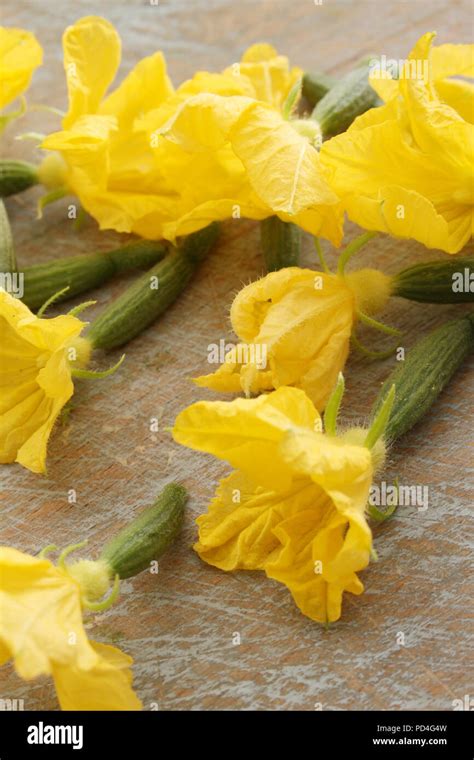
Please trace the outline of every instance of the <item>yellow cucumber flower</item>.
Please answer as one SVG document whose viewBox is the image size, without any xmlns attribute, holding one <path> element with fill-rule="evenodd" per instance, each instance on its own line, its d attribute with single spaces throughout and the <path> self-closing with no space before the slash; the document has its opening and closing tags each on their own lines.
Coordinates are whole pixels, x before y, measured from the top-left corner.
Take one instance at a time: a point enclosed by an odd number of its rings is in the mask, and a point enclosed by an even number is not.
<svg viewBox="0 0 474 760">
<path fill-rule="evenodd" d="M 195 166 L 202 178 L 196 183 L 190 182 L 179 217 L 165 226 L 165 235 L 170 238 L 191 232 L 213 221 L 228 218 L 246 217 L 259 220 L 274 215 L 287 222 L 294 222 L 311 233 L 329 239 L 337 246 L 341 242 L 343 217 L 339 200 L 327 182 L 327 172 L 321 164 L 318 151 L 313 141 L 317 124 L 307 121 L 315 129 L 308 136 L 300 120 L 288 120 L 273 106 L 246 96 L 230 96 L 202 93 L 188 99 L 158 132 L 164 138 L 156 147 L 156 155 L 162 166 L 172 159 L 179 170 L 179 182 L 186 175 L 186 166 Z"/>
<path fill-rule="evenodd" d="M 120 56 L 120 40 L 112 24 L 99 17 L 85 17 L 66 29 L 63 42 L 70 106 L 61 131 L 47 136 L 41 147 L 61 154 L 47 158 L 40 169 L 40 182 L 54 191 L 61 185 L 78 196 L 86 210 L 105 228 L 136 233 L 149 239 L 171 239 L 201 229 L 213 221 L 239 216 L 261 219 L 274 213 L 338 244 L 342 235 L 342 210 L 338 199 L 327 183 L 314 142 L 318 135 L 317 123 L 284 118 L 284 106 L 302 72 L 289 67 L 287 60 L 268 45 L 252 45 L 240 62 L 220 73 L 199 72 L 175 91 L 167 77 L 164 59 L 159 52 L 141 61 L 116 90 L 106 98 L 105 93 L 115 75 Z"/>
<path fill-rule="evenodd" d="M 247 396 L 283 386 L 291 386 L 303 389 L 319 411 L 323 409 L 344 366 L 349 352 L 351 338 L 358 320 L 383 309 L 390 294 L 390 278 L 374 269 L 366 269 L 347 274 L 334 274 L 295 267 L 289 267 L 269 274 L 243 288 L 236 296 L 230 310 L 231 323 L 239 342 L 226 353 L 224 363 L 213 373 L 196 378 L 195 382 L 200 386 L 223 392 L 244 392 Z M 373 326 L 380 324 L 370 320 Z"/>
<path fill-rule="evenodd" d="M 36 316 L 19 300 L 0 289 L 0 463 L 18 462 L 35 473 L 45 473 L 46 451 L 49 437 L 60 412 L 74 392 L 72 374 L 88 363 L 90 352 L 90 342 L 79 336 L 86 324 L 71 314 L 45 319 Z"/>
<path fill-rule="evenodd" d="M 347 132 L 326 142 L 321 149 L 321 161 L 330 172 L 330 184 L 340 196 L 350 218 L 366 229 L 383 231 L 400 238 L 413 238 L 429 248 L 438 248 L 450 253 L 458 253 L 474 234 L 474 87 L 471 82 L 450 78 L 456 76 L 474 77 L 474 45 L 443 45 L 432 49 L 434 32 L 422 36 L 411 52 L 397 79 L 379 78 L 380 72 L 372 71 L 371 84 L 387 102 L 357 118 Z"/>
<path fill-rule="evenodd" d="M 156 107 L 174 92 L 167 75 L 164 57 L 159 51 L 140 61 L 114 91 L 106 95 L 118 69 L 121 53 L 120 38 L 113 25 L 104 18 L 89 15 L 66 28 L 63 37 L 64 62 L 69 98 L 69 109 L 62 123 L 63 130 L 49 135 L 42 143 L 42 147 L 57 153 L 47 157 L 40 168 L 40 181 L 48 188 L 55 191 L 62 185 L 65 192 L 75 192 L 85 208 L 104 229 L 111 228 L 121 232 L 136 231 L 136 222 L 152 214 L 157 220 L 157 239 L 160 235 L 159 225 L 163 218 L 168 218 L 174 201 L 163 181 L 163 174 L 156 165 L 146 133 L 134 131 L 134 122 L 137 116 Z"/>
<path fill-rule="evenodd" d="M 239 399 L 229 402 L 197 402 L 178 414 L 173 430 L 174 440 L 195 450 L 213 454 L 236 468 L 232 474 L 222 480 L 206 514 L 198 518 L 199 540 L 194 549 L 205 562 L 224 570 L 264 570 L 268 576 L 286 584 L 302 613 L 321 623 L 336 621 L 340 617 L 343 592 L 362 594 L 363 586 L 357 574 L 369 564 L 372 540 L 365 513 L 374 468 L 373 457 L 377 464 L 384 453 L 378 447 L 376 458 L 363 444 L 366 433 L 358 429 L 350 430 L 343 435 L 335 436 L 335 422 L 327 425 L 330 434 L 323 434 L 321 419 L 315 407 L 303 391 L 295 388 L 282 387 L 272 393 L 253 399 Z"/>
<path fill-rule="evenodd" d="M 0 110 L 8 105 L 28 88 L 35 69 L 41 65 L 43 56 L 41 47 L 33 34 L 25 30 L 17 28 L 6 28 L 0 26 Z"/>
<path fill-rule="evenodd" d="M 286 57 L 280 56 L 271 45 L 257 44 L 246 50 L 241 61 L 217 75 L 217 81 L 229 81 L 227 88 L 214 85 L 209 74 L 200 74 L 179 88 L 174 99 L 140 121 L 136 128 L 146 129 L 151 141 L 155 136 L 155 156 L 160 166 L 169 167 L 168 178 L 174 177 L 175 191 L 182 194 L 175 219 L 164 226 L 164 235 L 171 239 L 194 231 L 214 220 L 244 217 L 260 220 L 276 214 L 283 220 L 295 222 L 308 231 L 327 238 L 337 245 L 341 242 L 343 216 L 339 200 L 327 182 L 326 172 L 319 159 L 317 143 L 321 136 L 316 122 L 292 118 L 291 112 L 299 96 L 297 84 L 303 74 L 299 68 L 290 69 Z M 188 179 L 185 188 L 182 184 L 183 175 Z"/>
<path fill-rule="evenodd" d="M 95 572 L 76 572 L 60 560 L 58 568 L 43 556 L 34 557 L 9 547 L 0 547 L 0 665 L 13 660 L 17 674 L 27 681 L 45 674 L 53 678 L 60 706 L 64 710 L 140 710 L 142 705 L 132 689 L 131 658 L 115 647 L 88 640 L 82 618 L 83 608 L 105 609 L 106 603 L 94 605 L 93 598 L 100 598 L 107 590 L 109 581 L 106 572 L 95 562 Z"/>
</svg>

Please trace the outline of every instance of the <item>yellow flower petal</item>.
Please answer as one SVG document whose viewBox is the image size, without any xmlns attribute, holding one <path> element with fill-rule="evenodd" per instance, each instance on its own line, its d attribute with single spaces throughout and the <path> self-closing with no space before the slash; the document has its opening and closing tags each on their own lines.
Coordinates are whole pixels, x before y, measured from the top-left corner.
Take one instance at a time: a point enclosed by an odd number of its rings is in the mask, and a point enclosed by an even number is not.
<svg viewBox="0 0 474 760">
<path fill-rule="evenodd" d="M 217 390 L 232 391 L 244 390 L 247 395 L 287 385 L 303 389 L 318 409 L 322 410 L 336 382 L 338 374 L 343 368 L 349 351 L 350 338 L 356 316 L 354 294 L 342 278 L 297 267 L 290 267 L 269 274 L 244 288 L 238 293 L 231 307 L 231 320 L 233 328 L 242 343 L 227 354 L 225 363 L 213 374 L 197 378 L 197 384 Z"/>
<path fill-rule="evenodd" d="M 67 182 L 71 191 L 76 192 L 82 199 L 82 193 L 88 191 L 92 188 L 106 188 L 109 165 L 109 140 L 111 132 L 117 129 L 116 118 L 109 116 L 91 116 L 87 115 L 80 118 L 68 129 L 51 134 L 42 142 L 41 147 L 47 150 L 59 151 L 68 165 Z"/>
<path fill-rule="evenodd" d="M 252 570 L 265 568 L 265 564 L 281 546 L 274 530 L 287 516 L 316 505 L 322 496 L 321 490 L 306 480 L 298 480 L 286 491 L 269 491 L 261 486 L 257 486 L 240 472 L 235 472 L 220 482 L 216 495 L 208 507 L 208 512 L 197 519 L 199 530 L 199 542 L 193 547 L 203 560 L 212 565 L 227 571 L 242 569 Z"/>
<path fill-rule="evenodd" d="M 29 87 L 34 70 L 41 65 L 43 56 L 42 49 L 33 34 L 23 29 L 0 27 L 0 108 L 4 108 Z"/>
<path fill-rule="evenodd" d="M 369 450 L 364 447 L 350 444 L 340 438 L 326 436 L 322 433 L 310 429 L 302 430 L 289 430 L 280 443 L 280 453 L 285 462 L 290 465 L 292 470 L 300 475 L 305 475 L 329 492 L 337 490 L 339 494 L 337 501 L 345 512 L 343 505 L 352 501 L 361 502 L 364 508 L 366 501 L 367 487 L 370 483 L 372 475 L 371 455 Z M 344 473 L 344 488 L 341 490 L 341 473 Z"/>
<path fill-rule="evenodd" d="M 0 639 L 15 661 L 15 668 L 22 678 L 31 679 L 43 674 L 51 674 L 53 661 L 65 665 L 75 662 L 79 668 L 90 668 L 96 663 L 98 658 L 90 646 L 83 627 L 79 586 L 68 576 L 61 572 L 45 559 L 35 558 L 10 548 L 0 546 L 0 606 L 2 613 L 0 620 Z"/>
<path fill-rule="evenodd" d="M 132 674 L 130 669 L 134 660 L 115 647 L 95 642 L 89 642 L 98 656 L 97 663 L 91 668 L 87 670 L 81 669 L 74 665 L 70 666 L 54 664 L 52 671 L 59 702 L 62 710 L 85 710 L 89 711 L 106 710 L 142 710 L 142 705 L 132 688 Z"/>
<path fill-rule="evenodd" d="M 362 594 L 363 586 L 355 573 L 366 567 L 370 558 L 371 536 L 368 526 L 362 527 L 358 522 L 348 523 L 334 508 L 329 499 L 323 507 L 300 512 L 281 523 L 274 530 L 282 545 L 281 551 L 275 555 L 275 559 L 267 562 L 265 569 L 268 576 L 286 584 L 299 608 L 309 618 L 321 623 L 334 622 L 340 618 L 343 592 L 348 591 L 354 594 Z"/>
<path fill-rule="evenodd" d="M 230 131 L 247 108 L 251 108 L 254 103 L 252 98 L 241 96 L 226 97 L 209 93 L 202 93 L 186 99 L 178 109 L 170 122 L 164 125 L 161 130 L 169 139 L 178 142 L 187 151 L 215 150 L 223 147 L 229 139 Z"/>
<path fill-rule="evenodd" d="M 431 55 L 431 59 L 432 79 L 436 82 L 447 77 L 454 76 L 474 77 L 474 44 L 443 44 L 432 48 Z"/>
<path fill-rule="evenodd" d="M 282 388 L 269 395 L 253 399 L 237 399 L 231 402 L 198 402 L 183 410 L 177 417 L 173 430 L 173 436 L 176 441 L 191 448 L 211 453 L 237 467 L 249 477 L 265 487 L 274 490 L 289 488 L 292 480 L 291 472 L 279 455 L 279 444 L 288 429 L 294 425 L 314 428 L 319 416 L 311 402 L 302 391 L 292 388 Z"/>
<path fill-rule="evenodd" d="M 276 112 L 259 104 L 253 104 L 241 114 L 238 122 L 232 129 L 230 140 L 236 154 L 242 161 L 247 171 L 251 185 L 260 198 L 274 211 L 294 215 L 309 207 L 326 204 L 336 204 L 338 200 L 324 178 L 317 151 L 309 144 L 308 140 L 291 127 L 291 123 L 283 121 Z"/>
<path fill-rule="evenodd" d="M 271 105 L 277 108 L 281 108 L 292 87 L 298 79 L 302 77 L 303 71 L 297 67 L 290 69 L 288 59 L 284 56 L 278 55 L 277 51 L 270 44 L 258 43 L 245 50 L 238 68 L 240 74 L 251 82 L 254 91 L 253 95 L 256 99 Z M 230 67 L 226 72 L 235 72 L 234 67 Z"/>
<path fill-rule="evenodd" d="M 161 128 L 168 140 L 177 141 L 186 152 L 219 151 L 229 144 L 245 171 L 245 175 L 260 207 L 268 207 L 267 215 L 276 213 L 286 220 L 299 221 L 310 232 L 321 234 L 339 245 L 342 229 L 342 209 L 336 196 L 329 186 L 316 149 L 272 108 L 245 97 L 224 97 L 208 94 L 202 94 L 191 98 L 184 103 L 172 121 Z M 236 170 L 234 177 L 234 186 L 241 186 L 243 179 Z M 212 178 L 212 169 L 204 176 Z M 214 185 L 209 182 L 209 193 Z"/>
<path fill-rule="evenodd" d="M 371 533 L 364 516 L 372 478 L 372 464 L 370 452 L 361 446 L 351 445 L 342 439 L 332 438 L 308 430 L 288 433 L 281 445 L 282 455 L 297 473 L 306 475 L 325 492 L 325 501 L 311 505 L 311 509 L 290 515 L 275 528 L 274 533 L 281 541 L 282 549 L 271 557 L 265 565 L 267 575 L 286 584 L 302 612 L 309 617 L 322 623 L 336 620 L 340 617 L 343 592 L 362 593 L 363 587 L 355 573 L 368 566 L 371 547 Z"/>
<path fill-rule="evenodd" d="M 363 127 L 358 126 L 324 144 L 321 153 L 322 162 L 332 172 L 330 182 L 341 195 L 349 217 L 366 229 L 379 230 L 401 237 L 416 239 L 431 248 L 440 248 L 449 253 L 457 253 L 471 237 L 473 222 L 473 168 L 469 160 L 473 125 L 462 122 L 454 109 L 438 105 L 421 94 L 419 99 L 415 92 L 420 85 L 406 83 L 409 101 L 413 106 L 411 123 L 419 119 L 412 141 L 407 138 L 406 125 L 395 118 L 383 119 L 366 116 Z M 373 112 L 390 108 L 386 106 Z"/>
<path fill-rule="evenodd" d="M 160 51 L 153 55 L 141 60 L 118 87 L 104 100 L 98 109 L 99 113 L 116 117 L 121 128 L 128 128 L 132 126 L 133 120 L 148 111 L 157 107 L 173 95 L 174 89 L 167 75 L 166 64 L 164 57 Z"/>
<path fill-rule="evenodd" d="M 190 447 L 210 452 L 237 465 L 239 469 L 221 482 L 207 513 L 198 518 L 199 540 L 194 548 L 205 562 L 227 571 L 239 569 L 264 569 L 268 576 L 286 584 L 303 613 L 320 623 L 339 619 L 343 592 L 362 593 L 363 587 L 356 574 L 369 563 L 372 538 L 364 513 L 372 481 L 373 468 L 370 450 L 351 442 L 361 437 L 328 437 L 314 430 L 318 420 L 305 394 L 287 387 L 258 399 L 195 404 L 179 415 L 173 432 L 176 440 Z"/>
<path fill-rule="evenodd" d="M 2 339 L 0 350 L 0 463 L 17 461 L 34 472 L 44 472 L 48 439 L 58 415 L 73 393 L 69 351 L 85 324 L 75 317 L 67 315 L 49 319 L 39 319 L 19 300 L 0 290 L 0 332 Z"/>
<path fill-rule="evenodd" d="M 2 661 L 12 658 L 19 676 L 27 680 L 43 675 L 53 675 L 60 705 L 64 710 L 137 710 L 142 706 L 131 688 L 131 659 L 114 647 L 89 641 L 85 632 L 82 619 L 81 590 L 79 584 L 65 571 L 54 566 L 49 560 L 30 556 L 8 547 L 0 547 L 0 657 Z"/>
<path fill-rule="evenodd" d="M 163 227 L 163 236 L 167 239 L 173 241 L 179 236 L 186 235 L 203 228 L 214 221 L 223 221 L 232 217 L 235 212 L 239 211 L 239 217 L 257 220 L 262 220 L 268 216 L 268 209 L 264 206 L 254 202 L 242 201 L 237 194 L 232 198 L 222 198 L 218 200 L 211 200 L 197 205 L 190 211 L 184 213 L 178 220 L 165 223 Z"/>
<path fill-rule="evenodd" d="M 473 181 L 474 129 L 472 124 L 465 123 L 456 111 L 440 101 L 436 96 L 436 90 L 427 81 L 411 78 L 400 79 L 400 93 L 404 99 L 411 130 L 417 145 L 423 153 L 429 157 L 436 157 L 437 162 L 447 171 L 456 171 L 457 179 L 461 184 L 461 190 L 466 182 Z M 410 54 L 409 59 L 414 58 L 421 62 L 429 60 L 434 34 L 427 34 L 419 40 Z"/>
<path fill-rule="evenodd" d="M 120 39 L 113 25 L 105 19 L 97 16 L 87 16 L 66 28 L 63 37 L 64 63 L 69 97 L 69 110 L 63 122 L 64 129 L 71 127 L 80 116 L 97 113 L 99 105 L 115 76 L 120 62 L 121 50 Z"/>
<path fill-rule="evenodd" d="M 271 109 L 244 97 L 224 98 L 212 95 L 201 95 L 192 98 L 186 102 L 170 126 L 173 138 L 179 140 L 186 150 L 221 148 L 228 140 L 245 168 L 253 190 L 272 211 L 294 214 L 314 205 L 323 204 L 336 204 L 338 200 L 324 180 L 317 152 L 308 141 Z"/>
<path fill-rule="evenodd" d="M 436 82 L 436 90 L 441 101 L 453 108 L 463 120 L 472 124 L 474 123 L 474 85 L 467 81 L 446 79 Z"/>
<path fill-rule="evenodd" d="M 151 110 L 136 119 L 135 126 L 136 130 L 145 130 L 150 136 L 174 118 L 180 107 L 193 96 L 201 94 L 212 94 L 224 96 L 254 96 L 254 89 L 247 79 L 233 73 L 219 74 L 202 71 L 195 74 L 191 79 L 184 82 L 180 85 L 176 92 L 158 107 Z"/>
<path fill-rule="evenodd" d="M 242 63 L 258 63 L 271 60 L 277 57 L 278 54 L 275 48 L 271 45 L 267 43 L 255 43 L 248 48 L 243 54 L 241 60 Z"/>
</svg>

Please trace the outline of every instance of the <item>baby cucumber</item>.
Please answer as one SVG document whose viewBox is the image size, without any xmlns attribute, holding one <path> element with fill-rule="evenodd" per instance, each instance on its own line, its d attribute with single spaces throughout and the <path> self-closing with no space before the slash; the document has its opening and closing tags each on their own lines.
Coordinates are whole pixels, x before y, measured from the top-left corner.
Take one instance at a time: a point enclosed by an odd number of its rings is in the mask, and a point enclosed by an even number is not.
<svg viewBox="0 0 474 760">
<path fill-rule="evenodd" d="M 105 562 L 111 570 L 111 576 L 118 574 L 121 579 L 132 577 L 150 567 L 151 562 L 157 559 L 168 549 L 179 533 L 183 524 L 185 505 L 188 497 L 186 489 L 181 485 L 173 483 L 166 486 L 153 505 L 146 509 L 134 520 L 105 545 L 100 556 L 100 560 Z"/>
</svg>

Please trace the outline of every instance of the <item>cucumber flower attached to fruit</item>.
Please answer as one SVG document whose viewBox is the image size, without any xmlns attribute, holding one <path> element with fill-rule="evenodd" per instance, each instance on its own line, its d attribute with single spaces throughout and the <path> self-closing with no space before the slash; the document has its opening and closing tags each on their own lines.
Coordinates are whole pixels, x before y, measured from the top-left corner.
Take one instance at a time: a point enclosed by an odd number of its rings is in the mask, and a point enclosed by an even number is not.
<svg viewBox="0 0 474 760">
<path fill-rule="evenodd" d="M 321 149 L 321 161 L 330 172 L 330 184 L 341 197 L 350 218 L 366 229 L 383 231 L 400 238 L 413 238 L 429 248 L 439 248 L 449 253 L 458 253 L 474 234 L 474 84 L 469 81 L 452 77 L 474 77 L 474 45 L 443 45 L 431 49 L 435 33 L 427 33 L 417 42 L 400 72 L 398 80 L 380 77 L 379 68 L 372 72 L 371 83 L 386 103 L 359 117 L 345 133 L 326 142 Z"/>
<path fill-rule="evenodd" d="M 34 70 L 41 65 L 43 55 L 41 47 L 33 34 L 23 29 L 0 27 L 0 110 L 6 107 L 25 91 L 29 87 Z M 9 120 L 20 113 L 0 115 L 0 128 L 6 124 Z"/>
<path fill-rule="evenodd" d="M 104 95 L 115 75 L 120 57 L 120 40 L 112 24 L 98 17 L 85 17 L 64 31 L 63 43 L 70 106 L 60 131 L 46 137 L 41 146 L 57 153 L 45 159 L 39 173 L 41 183 L 52 190 L 51 199 L 56 197 L 61 188 L 78 196 L 86 210 L 104 227 L 153 239 L 169 239 L 201 229 L 213 221 L 240 215 L 260 219 L 275 213 L 339 244 L 342 232 L 342 211 L 336 194 L 328 187 L 314 142 L 319 134 L 316 122 L 289 118 L 298 95 L 299 69 L 290 69 L 287 60 L 268 45 L 254 45 L 244 54 L 242 61 L 220 73 L 199 72 L 175 91 L 167 77 L 164 59 L 160 52 L 142 60 L 113 93 Z"/>
<path fill-rule="evenodd" d="M 283 386 L 293 386 L 304 390 L 319 411 L 323 409 L 348 356 L 351 339 L 357 341 L 354 332 L 358 320 L 395 333 L 369 316 L 383 309 L 391 293 L 391 279 L 375 269 L 364 269 L 346 274 L 314 271 L 297 267 L 289 267 L 272 273 L 246 286 L 237 295 L 230 309 L 231 324 L 239 342 L 226 353 L 225 361 L 214 373 L 198 377 L 195 381 L 198 385 L 218 391 L 244 392 L 247 396 Z"/>
<path fill-rule="evenodd" d="M 69 567 L 63 560 L 69 550 L 64 551 L 57 567 L 42 555 L 34 557 L 12 548 L 0 546 L 0 665 L 12 660 L 19 677 L 29 681 L 45 674 L 53 678 L 60 706 L 64 710 L 140 710 L 142 705 L 132 689 L 131 658 L 116 647 L 88 640 L 83 621 L 83 609 L 104 610 L 116 595 L 117 579 L 109 599 L 104 602 L 98 601 L 109 589 L 109 579 L 105 565 L 98 562 L 78 563 Z"/>
<path fill-rule="evenodd" d="M 255 399 L 239 399 L 229 402 L 197 402 L 178 414 L 173 430 L 174 440 L 195 450 L 211 453 L 237 469 L 221 481 L 206 514 L 198 518 L 199 540 L 194 548 L 205 562 L 224 570 L 264 570 L 268 576 L 286 584 L 302 613 L 323 624 L 340 618 L 343 593 L 362 594 L 363 586 L 357 574 L 369 564 L 372 539 L 365 512 L 374 469 L 383 462 L 384 446 L 373 437 L 371 451 L 367 446 L 367 431 L 355 428 L 337 436 L 335 420 L 342 392 L 341 378 L 325 419 L 326 433 L 322 433 L 322 421 L 314 405 L 301 389 L 284 387 Z"/>
</svg>

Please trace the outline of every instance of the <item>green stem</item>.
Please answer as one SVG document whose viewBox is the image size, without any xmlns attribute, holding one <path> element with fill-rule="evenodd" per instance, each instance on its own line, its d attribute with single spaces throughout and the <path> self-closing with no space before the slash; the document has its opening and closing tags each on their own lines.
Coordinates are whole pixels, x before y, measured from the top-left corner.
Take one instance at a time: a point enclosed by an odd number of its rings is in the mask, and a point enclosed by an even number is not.
<svg viewBox="0 0 474 760">
<path fill-rule="evenodd" d="M 295 83 L 291 89 L 283 105 L 282 110 L 282 115 L 285 120 L 289 120 L 296 106 L 297 102 L 300 97 L 302 89 L 302 80 L 300 77 Z"/>
<path fill-rule="evenodd" d="M 342 374 L 340 371 L 336 385 L 327 403 L 324 414 L 324 426 L 326 434 L 334 436 L 336 435 L 337 423 L 337 419 L 345 388 L 345 382 Z"/>
<path fill-rule="evenodd" d="M 320 264 L 324 273 L 329 274 L 331 273 L 328 265 L 324 256 L 319 239 L 316 237 L 314 237 L 314 242 L 318 258 L 319 258 Z"/>
<path fill-rule="evenodd" d="M 204 229 L 186 237 L 182 243 L 151 269 L 140 277 L 93 322 L 87 336 L 94 347 L 109 350 L 125 344 L 152 324 L 176 299 L 188 283 L 202 259 L 209 253 L 217 238 L 219 231 L 219 224 L 213 223 Z"/>
<path fill-rule="evenodd" d="M 386 334 L 396 336 L 401 336 L 402 332 L 398 328 L 394 328 L 383 323 L 371 317 L 364 313 L 359 310 L 356 311 L 359 321 L 367 326 L 380 331 Z"/>
<path fill-rule="evenodd" d="M 392 384 L 389 389 L 387 394 L 381 403 L 380 407 L 375 415 L 366 437 L 364 444 L 367 448 L 372 449 L 380 438 L 386 433 L 387 426 L 393 407 L 396 395 L 396 389 L 394 384 Z"/>
<path fill-rule="evenodd" d="M 347 264 L 350 258 L 356 253 L 370 240 L 379 233 L 373 231 L 369 231 L 362 234 L 349 243 L 339 256 L 338 265 L 338 269 L 337 267 L 338 274 L 343 275 Z"/>
<path fill-rule="evenodd" d="M 283 222 L 276 216 L 271 216 L 264 220 L 260 224 L 261 244 L 266 270 L 267 272 L 276 271 L 283 268 L 293 266 L 298 266 L 300 257 L 301 247 L 301 229 L 296 224 Z"/>
</svg>

